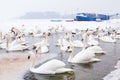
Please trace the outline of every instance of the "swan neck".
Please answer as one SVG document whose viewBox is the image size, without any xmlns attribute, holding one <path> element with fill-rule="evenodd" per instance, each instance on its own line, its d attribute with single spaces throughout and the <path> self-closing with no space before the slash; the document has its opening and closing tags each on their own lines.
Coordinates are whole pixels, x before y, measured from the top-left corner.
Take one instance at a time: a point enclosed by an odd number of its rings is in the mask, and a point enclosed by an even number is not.
<svg viewBox="0 0 120 80">
<path fill-rule="evenodd" d="M 72 53 L 71 51 L 70 55 L 68 59 L 68 62 L 72 62 L 73 56 L 74 58 L 74 47 L 72 47 Z"/>
<path fill-rule="evenodd" d="M 45 42 L 47 46 L 48 40 L 48 33 L 46 33 L 45 36 L 45 41 L 47 42 Z"/>
<path fill-rule="evenodd" d="M 35 67 L 36 55 L 34 54 L 32 54 L 33 59 L 32 57 L 32 63 L 30 67 L 31 70 L 36 69 L 33 67 Z"/>
<path fill-rule="evenodd" d="M 2 32 L 0 32 L 0 41 L 2 41 Z"/>
<path fill-rule="evenodd" d="M 83 51 L 87 46 L 87 39 L 88 37 L 86 32 L 83 37 Z"/>
<path fill-rule="evenodd" d="M 61 37 L 60 42 L 60 48 L 62 48 L 63 40 Z"/>
<path fill-rule="evenodd" d="M 7 51 L 9 47 L 10 35 L 7 34 L 6 37 L 6 49 Z"/>
</svg>

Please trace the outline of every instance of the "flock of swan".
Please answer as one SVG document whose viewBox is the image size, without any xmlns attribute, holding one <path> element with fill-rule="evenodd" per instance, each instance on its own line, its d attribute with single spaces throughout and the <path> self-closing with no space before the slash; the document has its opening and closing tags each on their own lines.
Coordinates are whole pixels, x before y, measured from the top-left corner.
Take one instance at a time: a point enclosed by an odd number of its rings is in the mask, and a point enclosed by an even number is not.
<svg viewBox="0 0 120 80">
<path fill-rule="evenodd" d="M 1 31 L 0 34 L 0 48 L 7 51 L 7 52 L 14 51 L 21 51 L 28 50 L 29 55 L 28 58 L 28 59 L 32 59 L 32 64 L 30 68 L 30 71 L 34 73 L 45 74 L 55 74 L 67 72 L 74 72 L 74 70 L 70 68 L 66 68 L 65 64 L 63 61 L 56 59 L 52 59 L 43 64 L 36 68 L 35 67 L 36 54 L 50 53 L 49 52 L 49 47 L 51 46 L 49 42 L 49 36 L 53 36 L 56 34 L 63 34 L 61 35 L 60 35 L 58 41 L 57 39 L 56 43 L 52 43 L 54 46 L 59 47 L 60 50 L 66 52 L 70 53 L 70 54 L 67 60 L 70 63 L 87 63 L 103 61 L 95 56 L 97 55 L 95 54 L 107 54 L 107 52 L 101 48 L 99 41 L 107 42 L 112 43 L 116 43 L 116 39 L 119 39 L 120 37 L 120 32 L 119 30 L 115 30 L 110 27 L 111 28 L 103 28 L 105 29 L 96 28 L 95 30 L 91 30 L 89 29 L 83 30 L 75 29 L 69 32 L 66 31 L 65 27 L 61 26 L 56 26 L 58 27 L 50 27 L 44 32 L 38 29 L 36 30 L 30 31 L 27 33 L 15 27 L 11 28 L 10 32 L 9 32 L 4 35 L 3 36 Z M 30 42 L 26 40 L 25 36 L 33 37 L 33 38 L 37 37 L 42 39 L 42 40 L 31 45 L 33 48 L 33 51 L 31 50 L 29 52 L 30 46 L 26 45 Z M 75 53 L 75 48 L 80 48 L 83 50 L 79 51 L 81 52 Z M 34 51 L 35 51 L 35 53 L 33 52 Z M 76 37 L 78 38 L 75 38 Z"/>
</svg>

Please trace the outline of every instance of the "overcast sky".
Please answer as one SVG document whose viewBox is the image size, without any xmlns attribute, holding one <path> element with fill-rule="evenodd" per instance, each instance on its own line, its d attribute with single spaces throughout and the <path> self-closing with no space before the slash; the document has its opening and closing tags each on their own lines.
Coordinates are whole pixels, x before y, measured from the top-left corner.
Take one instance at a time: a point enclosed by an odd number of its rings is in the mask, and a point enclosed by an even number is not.
<svg viewBox="0 0 120 80">
<path fill-rule="evenodd" d="M 0 17 L 1 21 L 3 19 L 9 19 L 14 18 L 14 17 L 23 15 L 27 12 L 37 12 L 52 11 L 68 14 L 79 12 L 84 12 L 101 13 L 109 14 L 116 13 L 120 13 L 120 0 L 0 0 Z"/>
</svg>

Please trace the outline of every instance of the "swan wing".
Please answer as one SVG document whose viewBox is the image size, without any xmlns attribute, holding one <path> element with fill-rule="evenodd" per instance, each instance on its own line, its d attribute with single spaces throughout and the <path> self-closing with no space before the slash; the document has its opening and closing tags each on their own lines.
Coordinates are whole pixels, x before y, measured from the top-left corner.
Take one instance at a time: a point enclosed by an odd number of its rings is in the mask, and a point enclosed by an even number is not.
<svg viewBox="0 0 120 80">
<path fill-rule="evenodd" d="M 44 74 L 55 74 L 57 72 L 55 71 L 60 72 L 60 68 L 62 71 L 61 72 L 65 71 L 65 68 L 63 71 L 62 67 L 63 69 L 65 67 L 65 63 L 59 60 L 55 59 L 51 60 L 41 65 L 40 67 L 31 69 L 32 73 L 33 72 Z"/>
<path fill-rule="evenodd" d="M 78 47 L 83 47 L 83 43 L 79 40 L 75 40 L 74 42 L 73 40 L 73 46 Z"/>
<path fill-rule="evenodd" d="M 95 57 L 95 52 L 93 50 L 89 50 L 85 49 L 86 50 L 83 50 L 76 55 L 74 57 L 72 61 L 72 62 L 77 63 L 87 63 L 91 62 L 91 59 Z"/>
<path fill-rule="evenodd" d="M 101 40 L 105 42 L 116 42 L 116 39 L 112 39 L 112 38 L 108 36 L 103 36 L 105 37 L 100 37 L 100 41 Z"/>
<path fill-rule="evenodd" d="M 71 72 L 74 70 L 72 69 L 66 68 L 62 67 L 64 68 L 60 68 L 55 71 L 55 73 L 60 73 Z"/>
<path fill-rule="evenodd" d="M 26 46 L 18 44 L 17 45 L 13 45 L 9 46 L 8 52 L 9 51 L 16 51 L 28 49 L 29 46 Z"/>
<path fill-rule="evenodd" d="M 98 53 L 104 53 L 105 54 L 107 52 L 103 51 L 103 49 L 99 46 L 92 46 L 88 48 L 86 48 L 94 51 L 95 51 L 96 55 Z"/>
<path fill-rule="evenodd" d="M 45 46 L 41 46 L 41 53 L 45 53 L 49 51 L 48 47 L 44 45 Z"/>
</svg>

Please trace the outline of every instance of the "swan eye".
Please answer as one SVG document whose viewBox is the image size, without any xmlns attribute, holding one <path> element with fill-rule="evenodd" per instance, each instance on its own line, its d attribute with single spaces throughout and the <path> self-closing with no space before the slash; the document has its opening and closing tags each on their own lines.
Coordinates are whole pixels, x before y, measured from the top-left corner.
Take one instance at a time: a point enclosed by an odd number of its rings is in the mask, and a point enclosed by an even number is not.
<svg viewBox="0 0 120 80">
<path fill-rule="evenodd" d="M 30 59 L 30 56 L 28 56 L 28 59 Z"/>
<path fill-rule="evenodd" d="M 70 46 L 66 47 L 69 49 L 70 49 Z"/>
<path fill-rule="evenodd" d="M 33 49 L 36 49 L 36 46 L 34 46 Z"/>
</svg>

